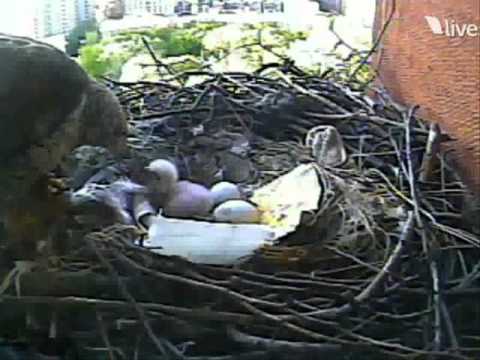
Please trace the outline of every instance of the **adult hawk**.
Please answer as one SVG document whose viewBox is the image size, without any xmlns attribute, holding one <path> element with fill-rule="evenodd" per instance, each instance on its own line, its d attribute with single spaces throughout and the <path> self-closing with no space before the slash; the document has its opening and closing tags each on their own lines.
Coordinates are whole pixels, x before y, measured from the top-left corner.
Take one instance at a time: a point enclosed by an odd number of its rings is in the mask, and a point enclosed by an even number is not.
<svg viewBox="0 0 480 360">
<path fill-rule="evenodd" d="M 16 249 L 16 258 L 27 258 L 33 255 L 36 242 L 48 236 L 51 225 L 60 220 L 65 212 L 65 197 L 49 178 L 49 174 L 73 148 L 81 144 L 102 145 L 117 153 L 124 150 L 127 127 L 120 105 L 114 95 L 106 88 L 95 82 L 71 59 L 58 49 L 32 39 L 0 34 L 0 219 L 6 226 L 8 243 Z"/>
</svg>

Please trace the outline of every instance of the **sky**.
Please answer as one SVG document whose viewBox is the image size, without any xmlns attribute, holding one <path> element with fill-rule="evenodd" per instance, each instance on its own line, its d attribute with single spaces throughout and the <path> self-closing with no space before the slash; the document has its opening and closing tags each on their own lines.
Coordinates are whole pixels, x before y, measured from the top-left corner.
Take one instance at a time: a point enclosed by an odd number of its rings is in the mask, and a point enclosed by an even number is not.
<svg viewBox="0 0 480 360">
<path fill-rule="evenodd" d="M 31 35 L 33 32 L 33 24 L 29 21 L 33 12 L 34 6 L 39 0 L 0 0 L 0 32 L 4 32 L 17 35 Z"/>
</svg>

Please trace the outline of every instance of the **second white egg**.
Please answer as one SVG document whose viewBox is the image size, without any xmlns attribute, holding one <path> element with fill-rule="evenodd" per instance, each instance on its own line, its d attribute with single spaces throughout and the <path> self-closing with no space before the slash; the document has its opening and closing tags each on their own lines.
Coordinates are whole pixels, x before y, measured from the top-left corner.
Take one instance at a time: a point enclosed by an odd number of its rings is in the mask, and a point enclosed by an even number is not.
<svg viewBox="0 0 480 360">
<path fill-rule="evenodd" d="M 252 204 L 246 201 L 240 200 L 230 200 L 223 203 L 216 207 L 213 213 L 214 219 L 219 222 L 235 223 L 239 224 L 242 223 L 246 224 L 251 223 L 259 223 L 260 219 L 260 213 L 258 209 Z"/>
<path fill-rule="evenodd" d="M 242 198 L 241 193 L 237 185 L 230 182 L 223 181 L 217 183 L 210 189 L 215 206 L 216 205 L 223 203 L 229 200 L 239 200 Z"/>
</svg>

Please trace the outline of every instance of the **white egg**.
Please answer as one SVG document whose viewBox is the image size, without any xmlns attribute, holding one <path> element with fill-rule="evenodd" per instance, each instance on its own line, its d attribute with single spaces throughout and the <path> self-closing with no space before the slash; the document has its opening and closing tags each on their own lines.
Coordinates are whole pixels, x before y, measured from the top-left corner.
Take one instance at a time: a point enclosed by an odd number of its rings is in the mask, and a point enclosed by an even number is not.
<svg viewBox="0 0 480 360">
<path fill-rule="evenodd" d="M 223 203 L 216 207 L 213 213 L 214 219 L 219 222 L 236 223 L 258 223 L 260 219 L 260 213 L 258 209 L 253 205 L 247 201 L 239 200 L 230 200 Z"/>
<path fill-rule="evenodd" d="M 237 185 L 230 182 L 222 181 L 224 182 L 219 182 L 214 185 L 210 190 L 213 198 L 214 204 L 217 205 L 225 202 L 229 200 L 239 200 L 242 198 L 241 193 Z"/>
</svg>

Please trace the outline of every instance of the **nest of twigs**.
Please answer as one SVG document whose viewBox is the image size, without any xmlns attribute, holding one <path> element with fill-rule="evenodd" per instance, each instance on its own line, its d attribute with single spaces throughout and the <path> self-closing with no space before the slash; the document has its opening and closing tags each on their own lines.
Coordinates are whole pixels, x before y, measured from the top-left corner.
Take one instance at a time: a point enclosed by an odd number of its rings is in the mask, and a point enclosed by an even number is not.
<svg viewBox="0 0 480 360">
<path fill-rule="evenodd" d="M 318 167 L 323 189 L 318 212 L 305 215 L 299 230 L 235 268 L 192 264 L 180 258 L 162 256 L 132 244 L 138 233 L 134 228 L 115 226 L 86 236 L 80 249 L 21 277 L 20 294 L 11 289 L 1 296 L 2 307 L 10 311 L 2 316 L 2 324 L 11 319 L 26 318 L 26 325 L 20 330 L 16 321 L 15 334 L 48 333 L 49 339 L 66 340 L 71 355 L 81 359 L 183 359 L 192 360 L 323 359 L 474 359 L 480 354 L 479 257 L 480 240 L 465 216 L 467 191 L 449 159 L 450 154 L 440 151 L 442 142 L 450 140 L 435 126 L 415 117 L 415 108 L 403 110 L 390 101 L 374 104 L 355 86 L 337 83 L 325 76 L 310 76 L 288 66 L 272 65 L 252 74 L 193 72 L 165 76 L 163 81 L 126 84 L 111 82 L 130 118 L 134 134 L 129 141 L 133 155 L 147 159 L 174 153 L 196 128 L 208 135 L 223 130 L 245 134 L 251 141 L 250 157 L 258 172 L 251 186 L 259 186 L 312 159 L 303 139 L 312 126 L 333 124 L 339 132 L 347 149 L 348 161 L 335 168 Z M 189 88 L 180 84 L 197 75 L 202 80 Z M 166 121 L 174 133 L 165 134 Z"/>
</svg>

